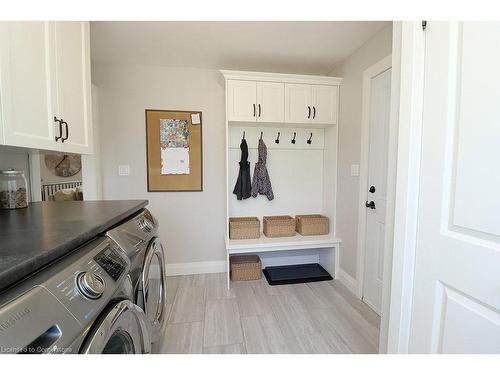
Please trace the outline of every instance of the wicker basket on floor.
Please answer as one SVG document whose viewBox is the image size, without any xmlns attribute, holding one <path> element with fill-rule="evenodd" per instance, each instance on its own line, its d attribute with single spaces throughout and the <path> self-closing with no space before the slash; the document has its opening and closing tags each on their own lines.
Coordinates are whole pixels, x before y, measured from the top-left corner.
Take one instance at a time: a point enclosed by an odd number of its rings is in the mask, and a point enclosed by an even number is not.
<svg viewBox="0 0 500 375">
<path fill-rule="evenodd" d="M 311 215 L 296 215 L 296 231 L 300 234 L 305 236 L 312 235 L 325 235 L 329 233 L 329 218 L 322 215 L 315 214 Z"/>
<path fill-rule="evenodd" d="M 257 280 L 261 278 L 261 261 L 258 255 L 242 255 L 240 256 L 230 256 L 230 273 L 232 281 L 240 281 Z"/>
<path fill-rule="evenodd" d="M 263 216 L 263 232 L 266 237 L 290 237 L 295 235 L 295 221 L 293 217 L 289 216 Z"/>
<path fill-rule="evenodd" d="M 260 237 L 260 220 L 256 217 L 233 217 L 229 219 L 229 239 L 254 239 Z"/>
</svg>

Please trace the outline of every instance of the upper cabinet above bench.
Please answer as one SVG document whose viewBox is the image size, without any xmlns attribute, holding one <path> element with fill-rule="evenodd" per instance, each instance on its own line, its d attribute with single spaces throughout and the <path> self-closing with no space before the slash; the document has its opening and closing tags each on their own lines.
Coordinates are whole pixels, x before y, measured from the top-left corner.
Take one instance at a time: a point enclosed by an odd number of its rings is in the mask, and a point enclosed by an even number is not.
<svg viewBox="0 0 500 375">
<path fill-rule="evenodd" d="M 285 84 L 285 123 L 306 123 L 329 124 L 337 124 L 338 86 L 320 85 L 292 84 Z"/>
<path fill-rule="evenodd" d="M 91 121 L 89 27 L 88 22 L 0 22 L 0 144 L 72 153 L 92 153 L 92 125 Z"/>
<path fill-rule="evenodd" d="M 221 71 L 226 79 L 227 107 L 227 118 L 229 122 L 259 122 L 293 124 L 303 124 L 309 126 L 313 124 L 325 126 L 337 124 L 338 100 L 338 95 L 341 79 L 332 77 L 282 74 L 229 71 Z"/>
<path fill-rule="evenodd" d="M 285 84 L 277 82 L 262 82 L 242 80 L 228 80 L 227 84 L 228 106 L 228 121 L 246 121 L 269 122 L 284 122 L 285 89 Z"/>
</svg>

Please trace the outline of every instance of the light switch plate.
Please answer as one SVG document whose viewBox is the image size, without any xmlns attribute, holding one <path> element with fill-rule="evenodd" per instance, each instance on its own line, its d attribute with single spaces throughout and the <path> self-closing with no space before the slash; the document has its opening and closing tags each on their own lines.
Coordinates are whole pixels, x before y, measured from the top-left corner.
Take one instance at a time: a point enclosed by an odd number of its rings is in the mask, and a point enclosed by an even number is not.
<svg viewBox="0 0 500 375">
<path fill-rule="evenodd" d="M 119 165 L 118 168 L 118 175 L 121 176 L 129 176 L 130 174 L 130 166 L 128 165 Z"/>
<path fill-rule="evenodd" d="M 356 177 L 360 176 L 359 175 L 359 164 L 351 164 L 351 173 L 350 171 L 351 176 Z"/>
</svg>

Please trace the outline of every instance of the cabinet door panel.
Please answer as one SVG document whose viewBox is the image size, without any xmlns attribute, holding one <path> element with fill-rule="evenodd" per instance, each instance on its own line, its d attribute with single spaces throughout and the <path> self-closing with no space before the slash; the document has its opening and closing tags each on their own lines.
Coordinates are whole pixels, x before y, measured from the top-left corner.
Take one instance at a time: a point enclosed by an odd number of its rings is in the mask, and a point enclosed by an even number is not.
<svg viewBox="0 0 500 375">
<path fill-rule="evenodd" d="M 284 83 L 268 82 L 257 82 L 257 102 L 258 106 L 257 111 L 257 121 L 264 122 L 276 122 L 280 123 L 284 121 L 284 105 L 285 101 L 284 96 Z"/>
<path fill-rule="evenodd" d="M 309 123 L 311 120 L 311 113 L 312 109 L 311 102 L 311 86 L 302 84 L 285 84 L 285 122 L 292 123 Z"/>
<path fill-rule="evenodd" d="M 232 80 L 228 80 L 227 85 L 227 93 L 228 97 L 227 110 L 228 121 L 256 121 L 256 106 L 257 102 L 256 97 L 256 89 L 257 85 L 255 81 Z"/>
<path fill-rule="evenodd" d="M 0 95 L 2 114 L 4 144 L 8 145 L 40 149 L 59 150 L 61 144 L 56 142 L 54 138 L 59 132 L 59 126 L 54 121 L 57 105 L 54 94 L 56 87 L 52 84 L 55 74 L 54 68 L 55 52 L 53 45 L 54 30 L 52 22 L 1 22 L 0 27 L 0 73 L 1 77 Z"/>
<path fill-rule="evenodd" d="M 87 22 L 56 22 L 57 75 L 59 108 L 61 115 L 68 126 L 69 134 L 63 133 L 69 138 L 63 142 L 63 150 L 76 153 L 91 153 L 91 140 L 90 79 L 89 35 Z"/>
<path fill-rule="evenodd" d="M 337 120 L 337 110 L 338 86 L 314 85 L 312 87 L 312 95 L 313 111 L 312 122 L 320 124 L 336 124 Z"/>
</svg>

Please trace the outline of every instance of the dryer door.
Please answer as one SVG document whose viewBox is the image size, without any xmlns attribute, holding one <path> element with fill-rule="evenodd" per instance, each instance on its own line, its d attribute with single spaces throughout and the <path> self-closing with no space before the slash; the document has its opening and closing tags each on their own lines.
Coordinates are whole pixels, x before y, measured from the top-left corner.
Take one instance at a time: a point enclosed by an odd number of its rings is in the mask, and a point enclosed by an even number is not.
<svg viewBox="0 0 500 375">
<path fill-rule="evenodd" d="M 114 305 L 99 319 L 87 338 L 80 352 L 86 354 L 145 354 L 150 352 L 151 348 L 151 339 L 149 323 L 144 313 L 138 306 L 127 300 L 123 300 Z"/>
<path fill-rule="evenodd" d="M 142 273 L 141 280 L 138 290 L 137 297 L 137 304 L 144 310 L 152 328 L 152 343 L 157 342 L 161 335 L 164 321 L 166 297 L 166 279 L 164 257 L 163 248 L 159 239 L 155 237 L 150 243 L 146 252 Z"/>
</svg>

